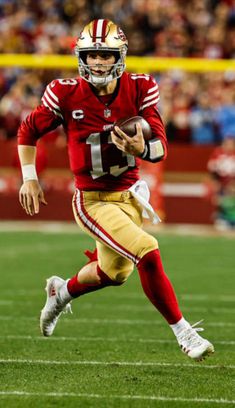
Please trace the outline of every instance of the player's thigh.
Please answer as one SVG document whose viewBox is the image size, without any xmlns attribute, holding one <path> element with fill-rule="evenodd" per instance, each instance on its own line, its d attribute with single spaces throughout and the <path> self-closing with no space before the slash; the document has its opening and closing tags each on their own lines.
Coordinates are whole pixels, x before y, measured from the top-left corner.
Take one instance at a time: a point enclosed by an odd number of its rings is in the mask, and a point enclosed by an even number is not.
<svg viewBox="0 0 235 408">
<path fill-rule="evenodd" d="M 75 218 L 78 224 L 82 229 L 96 240 L 117 252 L 122 256 L 137 264 L 144 255 L 154 249 L 158 248 L 158 242 L 154 237 L 142 230 L 141 225 L 141 216 L 140 211 L 134 199 L 131 199 L 124 202 L 105 202 L 86 200 L 80 203 L 78 202 L 73 206 Z"/>
</svg>

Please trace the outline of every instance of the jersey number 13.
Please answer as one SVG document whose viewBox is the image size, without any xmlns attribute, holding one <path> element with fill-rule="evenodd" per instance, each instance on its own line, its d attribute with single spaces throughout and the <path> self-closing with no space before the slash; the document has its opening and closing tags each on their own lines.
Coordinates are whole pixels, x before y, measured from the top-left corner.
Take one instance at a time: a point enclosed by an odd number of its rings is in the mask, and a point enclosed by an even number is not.
<svg viewBox="0 0 235 408">
<path fill-rule="evenodd" d="M 90 145 L 91 149 L 91 162 L 92 166 L 91 175 L 93 179 L 101 177 L 107 174 L 110 174 L 117 177 L 124 172 L 130 167 L 135 167 L 135 160 L 134 156 L 126 154 L 127 153 L 122 152 L 122 156 L 126 158 L 126 165 L 121 167 L 119 164 L 110 166 L 108 170 L 104 172 L 102 159 L 101 138 L 101 133 L 93 133 L 88 136 L 86 143 Z M 108 143 L 112 143 L 110 134 L 108 138 Z"/>
</svg>

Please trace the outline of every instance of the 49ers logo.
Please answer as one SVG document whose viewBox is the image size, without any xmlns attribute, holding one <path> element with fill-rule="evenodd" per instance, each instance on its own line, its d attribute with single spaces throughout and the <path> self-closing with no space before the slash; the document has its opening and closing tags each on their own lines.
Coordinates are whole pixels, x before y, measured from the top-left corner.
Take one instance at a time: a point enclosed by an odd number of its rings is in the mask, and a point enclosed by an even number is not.
<svg viewBox="0 0 235 408">
<path fill-rule="evenodd" d="M 93 43 L 93 46 L 96 48 L 94 49 L 98 49 L 102 48 L 102 43 L 96 42 L 97 43 Z"/>
<path fill-rule="evenodd" d="M 119 27 L 118 26 L 117 35 L 118 33 L 118 38 L 122 40 L 122 41 L 126 41 L 127 40 L 125 35 L 121 28 Z"/>
</svg>

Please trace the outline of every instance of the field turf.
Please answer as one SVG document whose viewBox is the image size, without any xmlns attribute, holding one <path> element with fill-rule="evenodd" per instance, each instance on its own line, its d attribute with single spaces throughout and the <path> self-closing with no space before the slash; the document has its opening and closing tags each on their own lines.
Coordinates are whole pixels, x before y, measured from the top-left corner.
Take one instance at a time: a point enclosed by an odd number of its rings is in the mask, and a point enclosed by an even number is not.
<svg viewBox="0 0 235 408">
<path fill-rule="evenodd" d="M 162 408 L 223 407 L 235 405 L 235 319 L 235 295 L 234 291 L 235 255 L 235 240 L 223 237 L 200 237 L 160 234 L 159 239 L 162 255 L 166 270 L 175 287 L 184 315 L 192 323 L 204 318 L 205 336 L 214 343 L 217 353 L 200 364 L 192 361 L 181 352 L 170 329 L 159 314 L 144 296 L 136 270 L 124 286 L 104 289 L 84 296 L 73 302 L 73 315 L 63 315 L 52 338 L 43 338 L 40 334 L 38 325 L 39 313 L 45 301 L 45 278 L 55 274 L 68 279 L 85 263 L 84 249 L 93 247 L 93 242 L 86 236 L 72 233 L 0 232 L 0 325 L 0 407 L 13 408 L 64 407 L 127 408 L 158 407 Z"/>
</svg>

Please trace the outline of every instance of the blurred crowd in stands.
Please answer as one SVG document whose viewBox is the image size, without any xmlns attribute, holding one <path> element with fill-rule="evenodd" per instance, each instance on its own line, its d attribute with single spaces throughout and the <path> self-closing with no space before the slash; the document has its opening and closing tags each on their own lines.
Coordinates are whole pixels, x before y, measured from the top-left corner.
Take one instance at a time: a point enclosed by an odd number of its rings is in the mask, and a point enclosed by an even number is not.
<svg viewBox="0 0 235 408">
<path fill-rule="evenodd" d="M 121 25 L 129 40 L 129 55 L 175 57 L 226 58 L 231 59 L 235 58 L 235 0 L 193 0 L 189 2 L 181 0 L 40 0 L 36 2 L 32 0 L 0 0 L 0 53 L 68 54 L 72 54 L 75 40 L 84 25 L 93 18 L 109 18 Z M 216 144 L 228 136 L 235 136 L 235 72 L 209 72 L 205 74 L 195 74 L 182 71 L 171 71 L 158 74 L 156 65 L 155 77 L 159 81 L 161 98 L 160 108 L 167 130 L 169 141 L 177 143 Z M 10 139 L 15 137 L 19 123 L 39 102 L 46 84 L 56 77 L 74 76 L 77 72 L 36 70 L 25 70 L 18 68 L 0 70 L 0 138 Z"/>
</svg>

